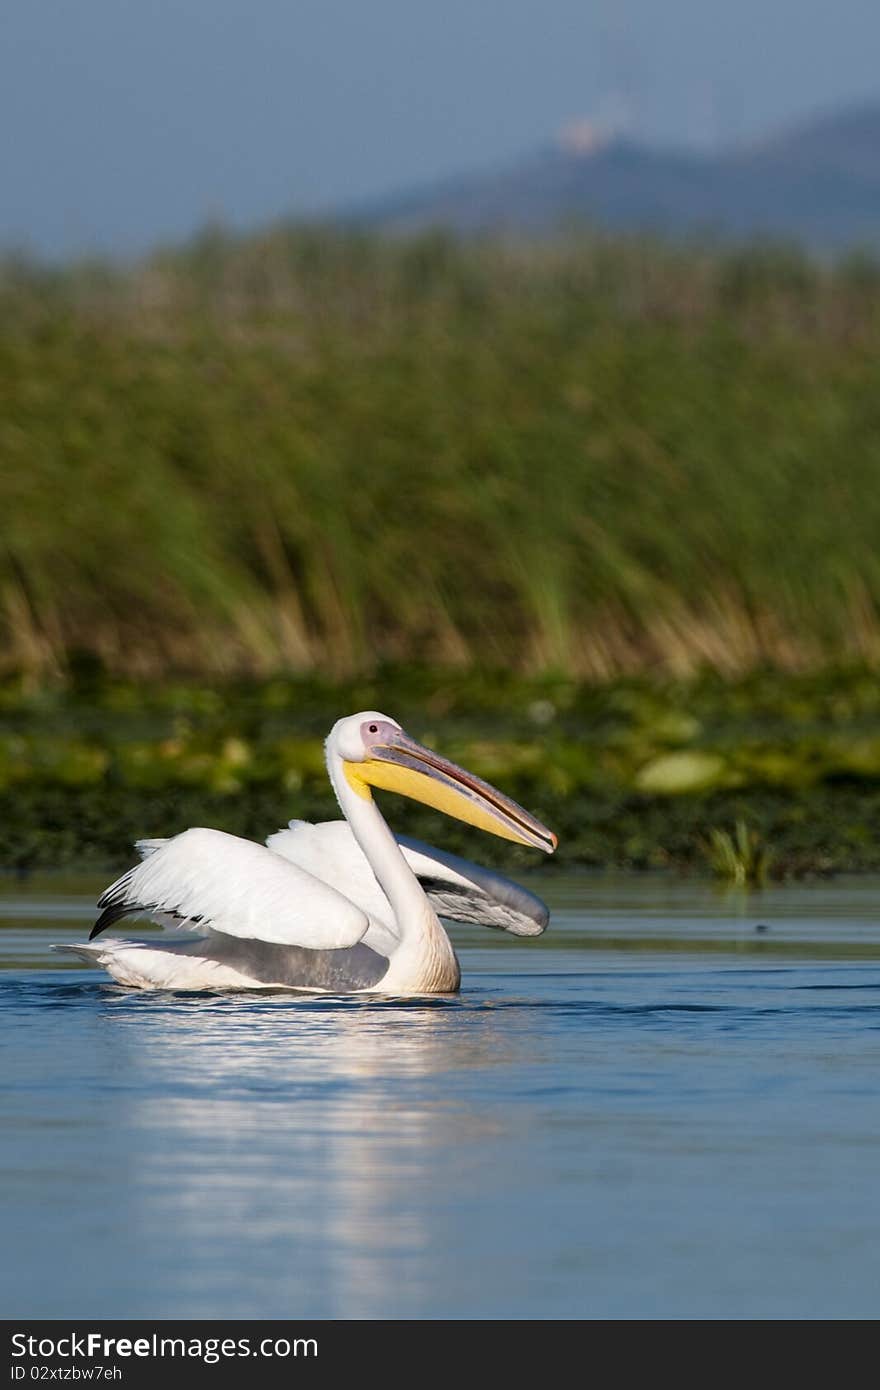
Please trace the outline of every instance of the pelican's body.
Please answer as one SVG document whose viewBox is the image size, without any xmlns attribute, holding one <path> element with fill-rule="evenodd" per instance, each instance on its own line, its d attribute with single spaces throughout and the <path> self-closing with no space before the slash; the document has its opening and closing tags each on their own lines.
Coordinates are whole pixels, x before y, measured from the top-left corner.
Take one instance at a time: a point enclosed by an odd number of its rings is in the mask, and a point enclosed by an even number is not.
<svg viewBox="0 0 880 1390">
<path fill-rule="evenodd" d="M 98 902 L 103 911 L 88 942 L 65 948 L 105 967 L 118 983 L 142 988 L 207 989 L 289 988 L 330 992 L 378 992 L 397 995 L 455 992 L 461 980 L 457 957 L 437 914 L 502 928 L 522 936 L 543 932 L 549 915 L 540 900 L 507 879 L 415 841 L 395 838 L 373 800 L 371 786 L 403 792 L 493 833 L 551 852 L 557 842 L 551 832 L 506 796 L 411 740 L 394 720 L 370 711 L 338 721 L 325 744 L 328 772 L 345 820 L 315 825 L 295 821 L 260 845 L 212 829 L 192 828 L 171 839 L 138 842 L 142 862 L 109 887 Z M 118 919 L 139 914 L 198 935 L 141 941 L 91 940 Z"/>
</svg>

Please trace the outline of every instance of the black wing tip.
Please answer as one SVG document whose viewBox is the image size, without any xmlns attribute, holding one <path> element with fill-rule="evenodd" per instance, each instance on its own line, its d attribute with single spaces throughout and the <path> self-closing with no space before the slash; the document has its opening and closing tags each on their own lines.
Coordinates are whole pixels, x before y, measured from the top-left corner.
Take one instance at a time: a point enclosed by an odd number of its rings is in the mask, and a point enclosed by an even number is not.
<svg viewBox="0 0 880 1390">
<path fill-rule="evenodd" d="M 102 908 L 120 904 L 124 901 L 131 886 L 131 879 L 136 869 L 131 869 L 110 885 L 97 900 L 97 906 Z"/>
<path fill-rule="evenodd" d="M 91 941 L 111 925 L 136 910 L 134 904 L 114 903 L 107 907 L 101 914 L 94 924 L 89 935 L 89 941 Z"/>
</svg>

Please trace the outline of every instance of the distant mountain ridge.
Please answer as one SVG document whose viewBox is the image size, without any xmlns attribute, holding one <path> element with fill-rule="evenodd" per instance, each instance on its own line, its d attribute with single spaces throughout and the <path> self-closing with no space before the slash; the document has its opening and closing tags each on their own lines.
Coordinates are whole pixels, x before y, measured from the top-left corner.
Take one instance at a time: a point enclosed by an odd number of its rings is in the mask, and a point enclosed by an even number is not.
<svg viewBox="0 0 880 1390">
<path fill-rule="evenodd" d="M 794 238 L 819 251 L 839 251 L 858 245 L 880 249 L 880 106 L 880 101 L 817 118 L 755 144 L 711 155 L 656 147 L 592 130 L 586 121 L 573 129 L 575 135 L 504 168 L 461 177 L 408 192 L 358 210 L 355 221 L 404 233 L 441 225 L 465 234 L 498 230 L 542 236 L 573 220 L 616 230 L 655 232 L 671 236 L 698 233 L 736 239 L 764 236 Z"/>
</svg>

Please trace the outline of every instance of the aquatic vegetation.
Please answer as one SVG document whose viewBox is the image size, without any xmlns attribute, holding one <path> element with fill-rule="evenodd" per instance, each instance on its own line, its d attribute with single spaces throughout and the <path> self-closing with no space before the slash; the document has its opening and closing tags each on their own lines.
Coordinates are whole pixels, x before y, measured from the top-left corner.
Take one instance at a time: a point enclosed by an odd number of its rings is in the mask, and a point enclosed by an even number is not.
<svg viewBox="0 0 880 1390">
<path fill-rule="evenodd" d="M 317 677 L 207 686 L 193 682 L 153 684 L 81 679 L 68 688 L 0 685 L 0 867 L 59 866 L 82 857 L 108 868 L 126 863 L 132 839 L 203 823 L 258 837 L 295 815 L 323 820 L 336 814 L 322 763 L 329 711 L 384 707 L 424 741 L 510 792 L 558 833 L 561 844 L 552 864 L 641 868 L 706 869 L 706 827 L 722 827 L 737 852 L 735 825 L 741 819 L 773 847 L 772 876 L 880 867 L 880 762 L 876 759 L 880 685 L 870 672 L 859 670 L 794 677 L 768 671 L 732 682 L 708 676 L 692 682 L 635 680 L 585 684 L 555 676 L 528 681 L 504 672 L 391 668 L 335 686 Z M 393 810 L 399 828 L 474 854 L 451 821 L 438 829 L 435 817 L 404 801 Z M 486 838 L 479 851 L 488 863 L 524 865 L 531 856 Z"/>
<path fill-rule="evenodd" d="M 683 750 L 658 755 L 638 771 L 635 778 L 636 786 L 643 792 L 662 795 L 679 795 L 704 791 L 724 785 L 726 780 L 727 765 L 724 758 L 716 753 L 698 750 Z"/>
<path fill-rule="evenodd" d="M 758 886 L 764 883 L 773 859 L 773 852 L 762 840 L 758 832 L 747 825 L 745 819 L 739 818 L 736 822 L 733 832 L 715 827 L 700 842 L 701 848 L 714 875 L 740 886 L 753 885 Z"/>
</svg>

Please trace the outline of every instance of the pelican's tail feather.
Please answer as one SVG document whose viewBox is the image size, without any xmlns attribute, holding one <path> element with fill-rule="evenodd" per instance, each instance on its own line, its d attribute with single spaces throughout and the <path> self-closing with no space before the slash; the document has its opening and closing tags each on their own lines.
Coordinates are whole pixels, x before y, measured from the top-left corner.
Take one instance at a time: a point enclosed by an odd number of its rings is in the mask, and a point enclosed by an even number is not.
<svg viewBox="0 0 880 1390">
<path fill-rule="evenodd" d="M 55 952 L 75 955 L 92 964 L 96 963 L 107 945 L 114 943 L 61 943 L 51 944 L 49 949 Z"/>
<path fill-rule="evenodd" d="M 94 966 L 104 968 L 115 981 L 126 986 L 144 989 L 204 990 L 249 989 L 260 988 L 263 983 L 222 960 L 212 959 L 200 942 L 178 942 L 165 944 L 107 939 L 99 942 L 56 945 L 51 949 L 74 954 Z"/>
</svg>

